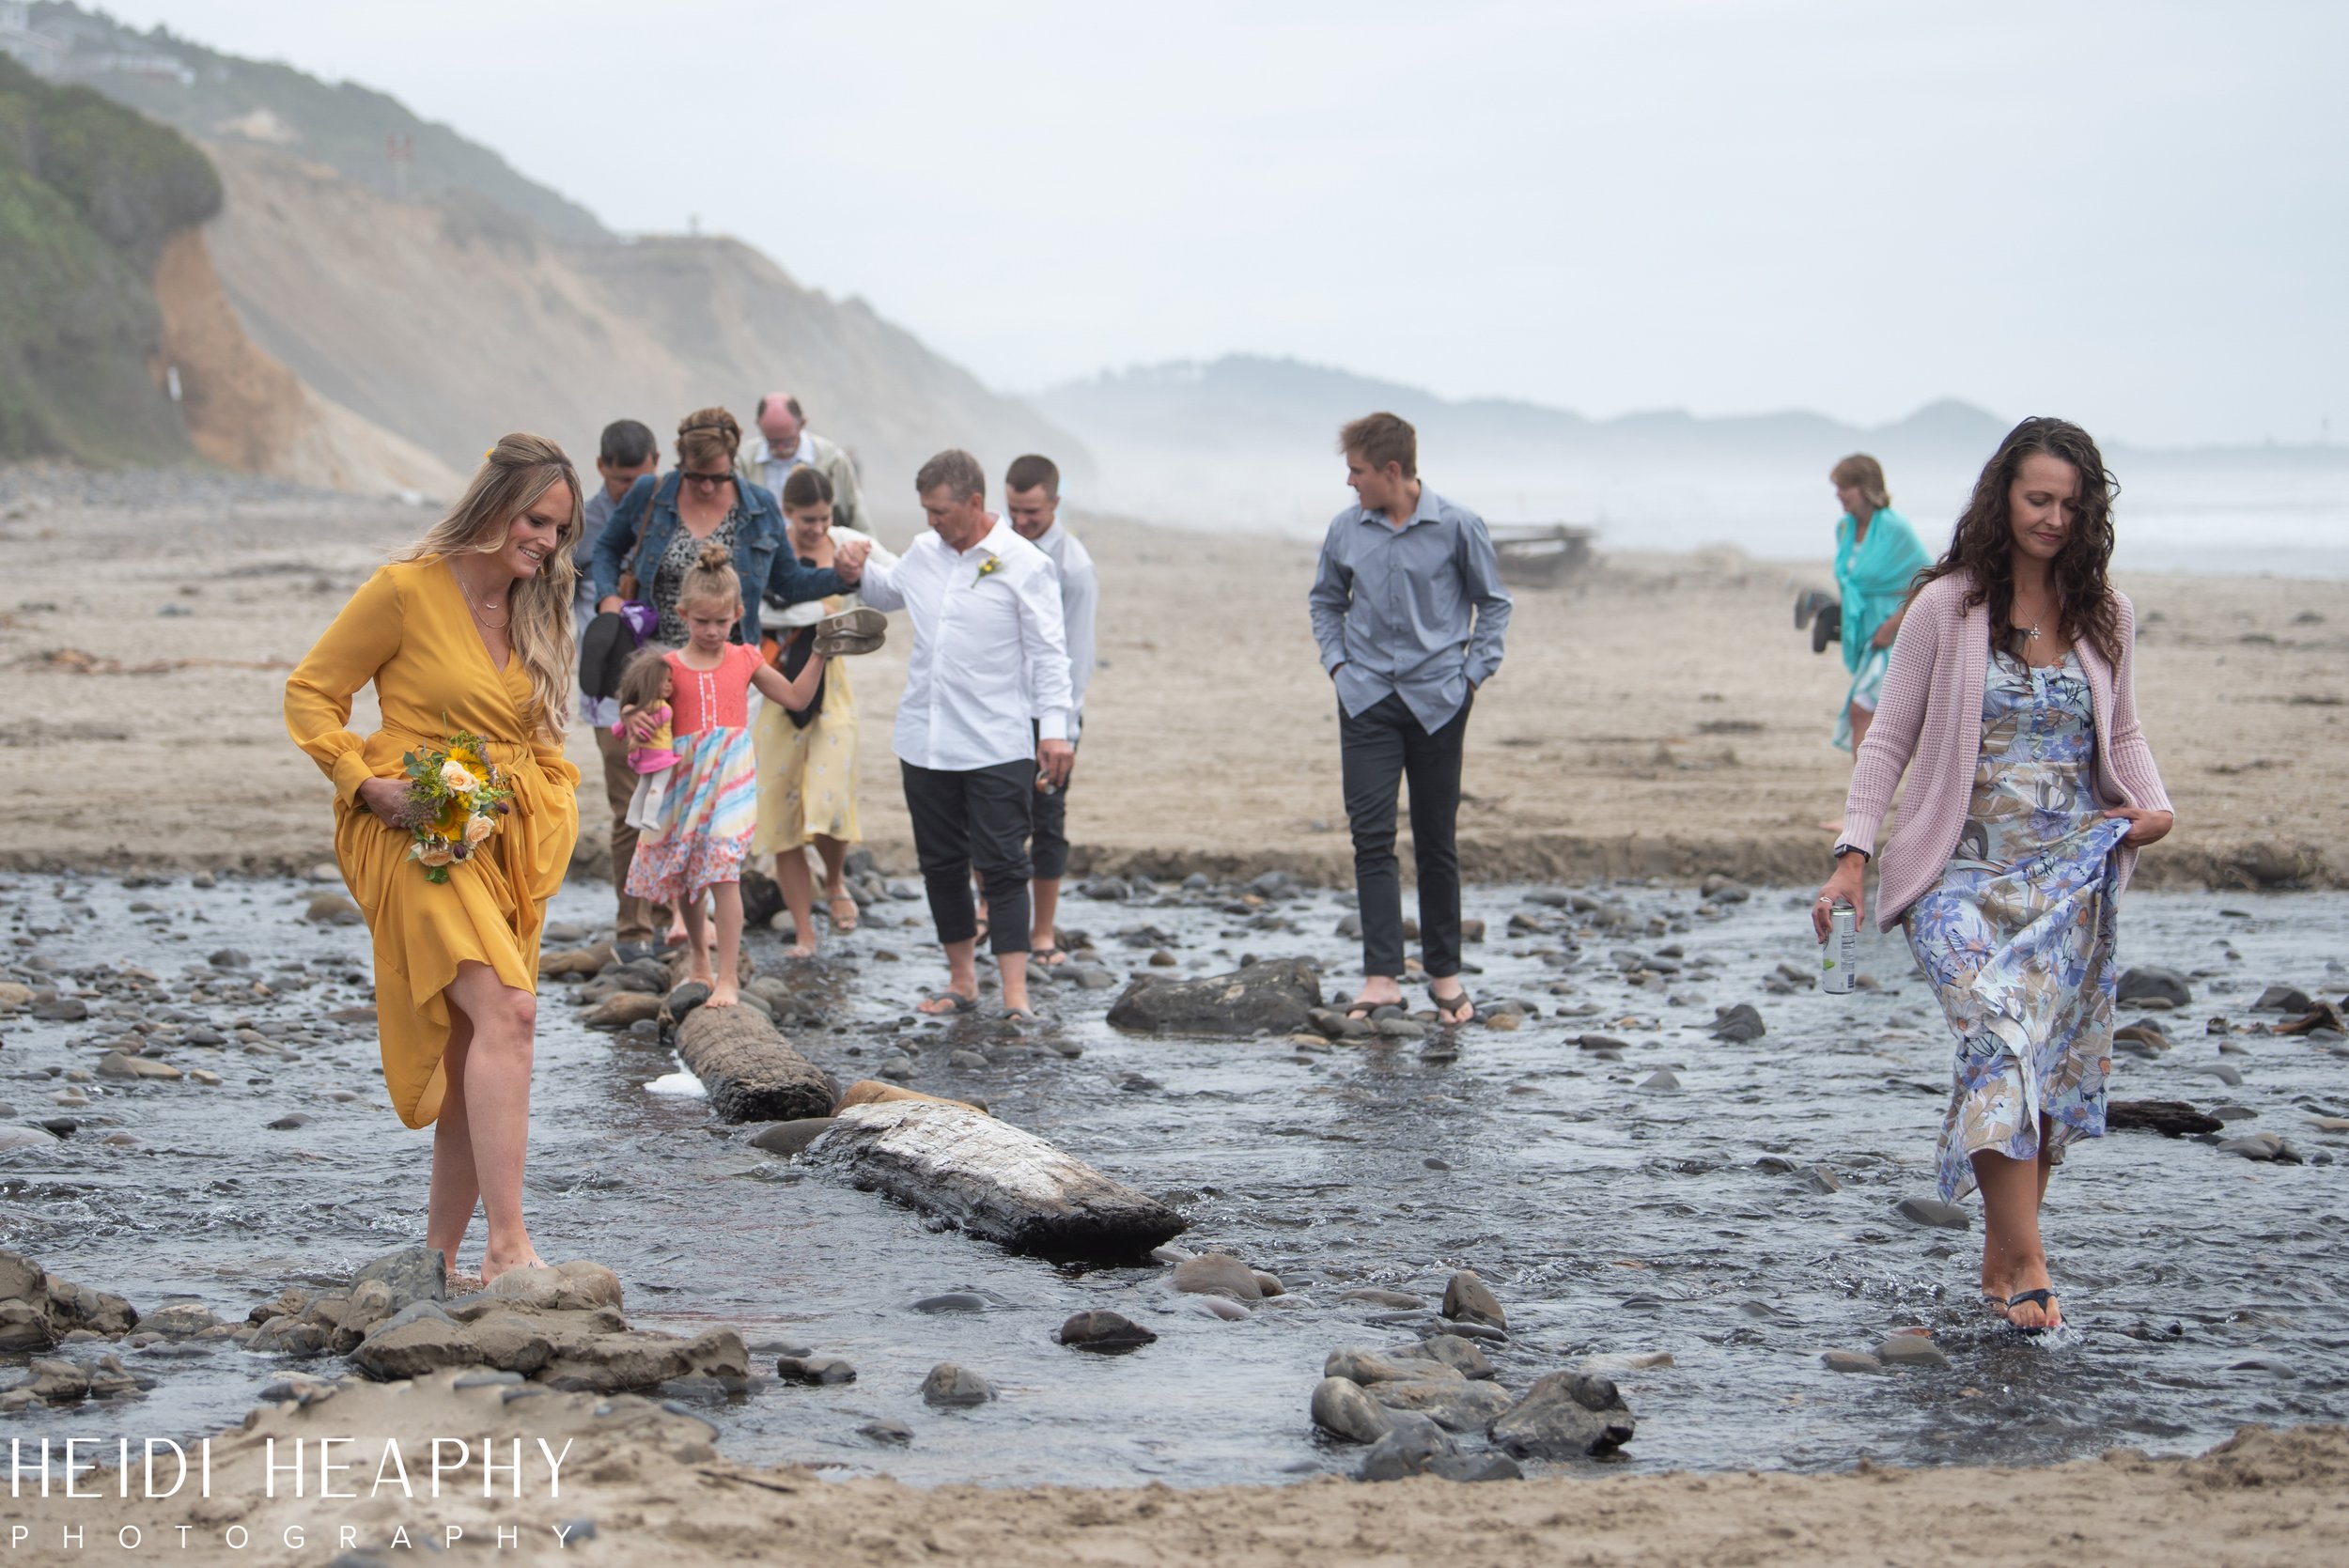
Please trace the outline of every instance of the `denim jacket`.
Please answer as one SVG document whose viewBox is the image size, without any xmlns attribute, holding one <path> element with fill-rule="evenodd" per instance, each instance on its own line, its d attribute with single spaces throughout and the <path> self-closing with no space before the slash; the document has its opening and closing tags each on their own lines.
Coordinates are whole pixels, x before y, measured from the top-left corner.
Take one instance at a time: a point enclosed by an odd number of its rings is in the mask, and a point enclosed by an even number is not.
<svg viewBox="0 0 2349 1568">
<path fill-rule="evenodd" d="M 747 526 L 739 532 L 733 563 L 742 583 L 744 613 L 739 628 L 743 641 L 755 645 L 759 637 L 762 596 L 772 596 L 787 603 L 821 598 L 849 591 L 833 569 L 804 567 L 788 549 L 785 520 L 774 494 L 761 485 L 737 478 Z M 630 563 L 639 526 L 650 507 L 636 567 L 642 591 L 649 592 L 654 571 L 681 525 L 677 506 L 680 475 L 676 472 L 640 477 L 614 509 L 594 548 L 593 571 L 597 600 L 617 594 L 618 577 Z"/>
</svg>

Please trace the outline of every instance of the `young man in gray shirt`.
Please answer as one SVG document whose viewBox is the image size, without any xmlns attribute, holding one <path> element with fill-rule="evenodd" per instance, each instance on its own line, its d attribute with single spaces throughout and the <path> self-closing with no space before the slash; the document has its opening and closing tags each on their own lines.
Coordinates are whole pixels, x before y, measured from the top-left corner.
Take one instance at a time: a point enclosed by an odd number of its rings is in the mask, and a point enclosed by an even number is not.
<svg viewBox="0 0 2349 1568">
<path fill-rule="evenodd" d="M 1094 672 L 1098 586 L 1097 571 L 1088 551 L 1057 519 L 1059 471 L 1050 459 L 1033 453 L 1015 459 L 1005 476 L 1005 517 L 1015 532 L 1043 551 L 1056 567 L 1068 658 L 1071 697 L 1067 737 L 1073 749 L 1081 743 L 1083 703 Z M 1058 789 L 1032 793 L 1032 899 L 1031 964 L 1062 967 L 1068 959 L 1058 947 L 1055 926 L 1058 897 L 1070 857 L 1065 817 L 1069 777 Z"/>
<path fill-rule="evenodd" d="M 1343 791 L 1353 840 L 1366 978 L 1349 1015 L 1403 1001 L 1404 942 L 1395 840 L 1398 786 L 1408 778 L 1423 963 L 1439 1015 L 1446 1025 L 1471 1021 L 1475 1009 L 1460 980 L 1460 891 L 1455 832 L 1465 728 L 1476 691 L 1500 668 L 1512 600 L 1501 583 L 1495 551 L 1483 519 L 1429 490 L 1417 476 L 1415 429 L 1392 413 L 1378 412 L 1346 424 L 1339 438 L 1358 503 L 1334 518 L 1326 536 L 1308 605 L 1323 666 L 1334 682 L 1340 709 Z"/>
</svg>

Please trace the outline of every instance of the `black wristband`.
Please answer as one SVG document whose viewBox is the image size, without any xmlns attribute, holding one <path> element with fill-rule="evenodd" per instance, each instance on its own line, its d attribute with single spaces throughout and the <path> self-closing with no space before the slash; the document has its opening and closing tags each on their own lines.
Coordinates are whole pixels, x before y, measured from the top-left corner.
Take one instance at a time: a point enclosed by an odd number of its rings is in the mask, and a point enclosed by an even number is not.
<svg viewBox="0 0 2349 1568">
<path fill-rule="evenodd" d="M 1856 853 L 1860 855 L 1864 864 L 1872 860 L 1872 855 L 1868 851 L 1848 844 L 1838 844 L 1832 852 L 1833 859 L 1839 863 L 1843 856 L 1848 853 Z"/>
</svg>

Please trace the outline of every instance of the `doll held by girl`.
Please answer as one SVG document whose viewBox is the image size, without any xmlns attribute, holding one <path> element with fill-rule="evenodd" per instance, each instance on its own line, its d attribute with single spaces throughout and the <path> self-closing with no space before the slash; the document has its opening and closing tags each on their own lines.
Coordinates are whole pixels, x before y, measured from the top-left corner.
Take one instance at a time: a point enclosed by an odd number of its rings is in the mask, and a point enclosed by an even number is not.
<svg viewBox="0 0 2349 1568">
<path fill-rule="evenodd" d="M 674 745 L 674 711 L 671 702 L 676 679 L 665 646 L 651 644 L 636 652 L 626 665 L 616 693 L 621 714 L 612 732 L 628 737 L 632 721 L 641 717 L 653 726 L 643 741 L 632 740 L 625 760 L 638 780 L 623 820 L 654 839 L 663 833 L 667 819 L 667 784 L 680 758 Z"/>
</svg>

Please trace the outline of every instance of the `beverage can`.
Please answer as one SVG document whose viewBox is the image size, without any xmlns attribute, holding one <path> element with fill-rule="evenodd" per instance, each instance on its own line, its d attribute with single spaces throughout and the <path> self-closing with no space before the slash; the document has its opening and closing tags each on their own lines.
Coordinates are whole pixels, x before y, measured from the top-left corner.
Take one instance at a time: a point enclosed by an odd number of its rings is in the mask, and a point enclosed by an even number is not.
<svg viewBox="0 0 2349 1568">
<path fill-rule="evenodd" d="M 1850 904 L 1839 901 L 1830 910 L 1829 934 L 1821 946 L 1821 989 L 1831 994 L 1845 994 L 1853 989 L 1858 953 L 1857 913 Z"/>
</svg>

